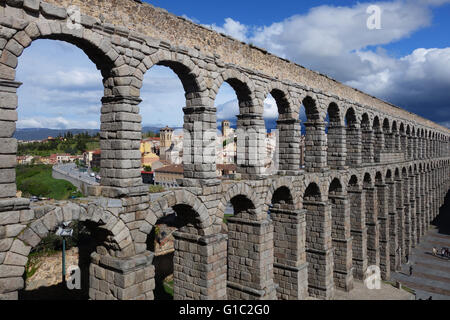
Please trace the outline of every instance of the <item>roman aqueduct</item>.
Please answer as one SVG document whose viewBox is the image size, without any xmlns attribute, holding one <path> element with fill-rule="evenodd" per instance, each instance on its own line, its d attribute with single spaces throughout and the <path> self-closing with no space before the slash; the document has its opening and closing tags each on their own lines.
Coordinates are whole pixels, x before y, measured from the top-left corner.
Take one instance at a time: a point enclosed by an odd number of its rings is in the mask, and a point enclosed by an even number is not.
<svg viewBox="0 0 450 320">
<path fill-rule="evenodd" d="M 379 265 L 384 279 L 388 279 L 427 232 L 449 190 L 450 150 L 450 130 L 283 59 L 146 4 L 131 0 L 91 1 L 73 0 L 0 0 L 0 299 L 16 299 L 24 284 L 22 276 L 31 249 L 63 221 L 88 221 L 98 233 L 99 245 L 91 257 L 89 294 L 91 299 L 153 299 L 154 281 L 153 253 L 148 249 L 147 241 L 157 221 L 172 207 L 183 225 L 175 235 L 174 278 L 174 299 L 303 299 L 309 296 L 332 299 L 336 290 L 352 290 L 354 279 L 362 279 L 368 266 Z M 21 53 L 37 39 L 61 40 L 81 48 L 102 73 L 104 88 L 101 111 L 102 187 L 91 187 L 89 198 L 55 204 L 31 205 L 28 199 L 16 198 L 15 172 L 17 141 L 12 137 L 16 128 L 19 85 L 15 73 Z M 194 138 L 184 144 L 184 177 L 181 187 L 152 202 L 140 176 L 141 117 L 139 113 L 140 93 L 144 74 L 155 65 L 167 66 L 177 74 L 185 89 L 184 128 Z M 233 86 L 239 101 L 238 128 L 259 129 L 249 138 L 238 142 L 238 174 L 235 179 L 218 180 L 207 131 L 216 130 L 215 96 L 224 81 Z M 278 128 L 280 136 L 280 169 L 276 175 L 266 175 L 253 156 L 260 148 L 260 131 L 264 133 L 263 102 L 269 93 L 276 99 L 279 111 Z M 299 142 L 301 138 L 299 109 L 304 107 L 307 115 L 305 168 L 300 167 Z M 229 219 L 227 232 L 223 228 L 223 215 L 228 202 L 233 205 L 235 216 Z M 74 18 L 72 4 L 81 10 L 80 19 Z"/>
</svg>

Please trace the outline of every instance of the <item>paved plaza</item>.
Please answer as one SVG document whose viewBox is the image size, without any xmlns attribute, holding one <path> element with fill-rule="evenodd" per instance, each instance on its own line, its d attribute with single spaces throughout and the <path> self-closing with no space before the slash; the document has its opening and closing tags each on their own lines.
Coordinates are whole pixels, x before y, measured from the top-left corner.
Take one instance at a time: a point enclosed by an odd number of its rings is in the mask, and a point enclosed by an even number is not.
<svg viewBox="0 0 450 320">
<path fill-rule="evenodd" d="M 413 251 L 410 264 L 404 264 L 400 272 L 393 273 L 392 278 L 401 282 L 403 285 L 415 290 L 416 294 L 416 299 L 427 299 L 431 296 L 433 300 L 450 300 L 450 260 L 439 256 L 432 256 L 432 250 L 434 246 L 439 252 L 442 247 L 450 247 L 450 198 L 448 194 L 446 200 L 446 204 L 441 208 L 440 214 L 431 227 L 430 231 L 417 247 Z M 413 274 L 409 277 L 409 267 L 412 263 L 413 269 Z"/>
</svg>

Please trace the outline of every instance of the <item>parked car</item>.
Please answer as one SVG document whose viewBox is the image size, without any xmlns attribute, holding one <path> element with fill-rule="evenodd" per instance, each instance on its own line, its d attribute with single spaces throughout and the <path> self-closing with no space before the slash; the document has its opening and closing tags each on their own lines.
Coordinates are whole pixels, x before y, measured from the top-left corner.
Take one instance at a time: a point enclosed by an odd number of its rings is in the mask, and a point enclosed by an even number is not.
<svg viewBox="0 0 450 320">
<path fill-rule="evenodd" d="M 40 199 L 36 196 L 32 196 L 30 199 L 31 202 L 38 202 L 39 200 Z"/>
</svg>

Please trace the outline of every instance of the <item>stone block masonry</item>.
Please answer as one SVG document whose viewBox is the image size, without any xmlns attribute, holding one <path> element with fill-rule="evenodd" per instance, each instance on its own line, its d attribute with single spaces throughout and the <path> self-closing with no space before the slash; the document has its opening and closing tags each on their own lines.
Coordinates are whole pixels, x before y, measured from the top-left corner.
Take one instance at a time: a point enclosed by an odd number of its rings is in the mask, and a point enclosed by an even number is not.
<svg viewBox="0 0 450 320">
<path fill-rule="evenodd" d="M 154 286 L 153 252 L 148 240 L 154 237 L 156 223 L 172 209 L 183 222 L 175 235 L 174 276 L 175 299 L 303 299 L 309 296 L 332 300 L 336 290 L 352 290 L 353 278 L 364 279 L 368 265 L 379 265 L 385 279 L 404 262 L 408 254 L 427 232 L 449 190 L 450 130 L 252 46 L 247 45 L 149 5 L 135 1 L 28 0 L 20 1 L 0 0 L 0 299 L 16 299 L 24 284 L 19 274 L 26 265 L 29 252 L 64 221 L 81 221 L 93 228 L 93 237 L 99 244 L 92 258 L 90 273 L 90 299 L 152 299 Z M 16 198 L 15 170 L 17 143 L 12 137 L 16 127 L 18 102 L 16 72 L 22 54 L 36 39 L 64 40 L 83 50 L 101 72 L 104 89 L 101 112 L 101 185 L 88 187 L 89 198 L 30 206 L 29 200 Z M 184 177 L 177 189 L 151 199 L 140 177 L 140 144 L 142 124 L 139 107 L 144 74 L 155 65 L 169 67 L 177 74 L 185 90 L 184 127 L 186 134 L 183 153 Z M 215 154 L 216 96 L 224 81 L 233 86 L 239 101 L 238 128 L 243 134 L 238 137 L 238 172 L 233 179 L 218 179 L 216 175 Z M 259 157 L 264 151 L 264 100 L 271 93 L 279 109 L 280 171 L 269 175 Z M 301 106 L 306 110 L 305 167 L 301 167 L 299 114 Z M 79 6 L 81 22 L 74 28 L 68 16 L 69 5 Z M 230 202 L 236 215 L 224 226 L 224 212 Z"/>
</svg>

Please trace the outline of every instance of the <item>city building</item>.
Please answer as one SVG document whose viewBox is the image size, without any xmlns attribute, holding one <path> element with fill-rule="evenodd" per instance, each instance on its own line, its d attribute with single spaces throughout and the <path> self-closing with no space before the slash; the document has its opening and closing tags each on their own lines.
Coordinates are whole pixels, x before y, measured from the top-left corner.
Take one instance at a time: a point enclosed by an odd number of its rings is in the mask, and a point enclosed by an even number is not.
<svg viewBox="0 0 450 320">
<path fill-rule="evenodd" d="M 154 180 L 155 184 L 163 186 L 169 188 L 178 187 L 177 179 L 183 179 L 184 175 L 183 176 L 184 171 L 182 165 L 171 165 L 156 169 L 154 171 Z"/>
</svg>

